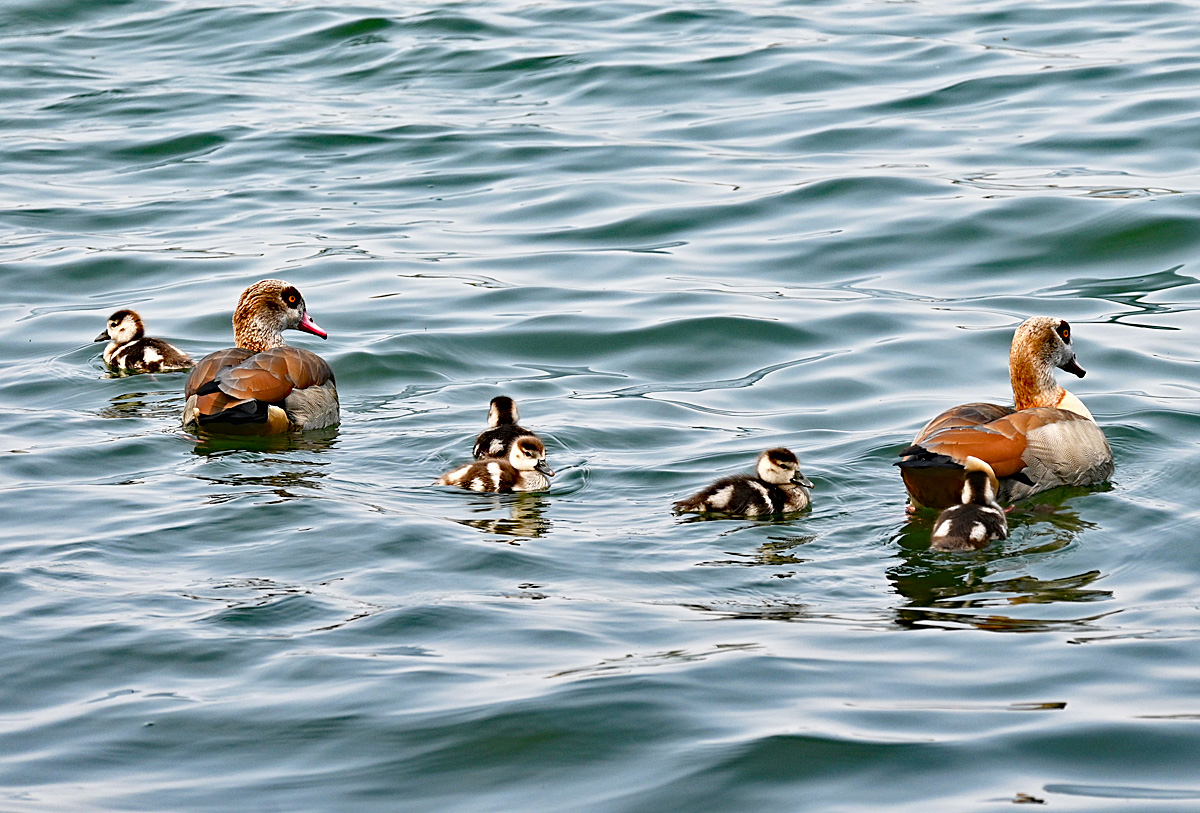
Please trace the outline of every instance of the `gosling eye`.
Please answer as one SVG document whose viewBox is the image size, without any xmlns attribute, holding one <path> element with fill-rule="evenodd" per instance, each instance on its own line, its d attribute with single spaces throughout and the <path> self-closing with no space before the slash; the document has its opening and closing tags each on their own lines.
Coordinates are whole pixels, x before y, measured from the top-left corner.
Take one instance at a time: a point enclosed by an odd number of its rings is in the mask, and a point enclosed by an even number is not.
<svg viewBox="0 0 1200 813">
<path fill-rule="evenodd" d="M 1056 332 L 1063 341 L 1069 343 L 1071 330 L 1069 324 L 1063 320 L 1056 328 Z"/>
</svg>

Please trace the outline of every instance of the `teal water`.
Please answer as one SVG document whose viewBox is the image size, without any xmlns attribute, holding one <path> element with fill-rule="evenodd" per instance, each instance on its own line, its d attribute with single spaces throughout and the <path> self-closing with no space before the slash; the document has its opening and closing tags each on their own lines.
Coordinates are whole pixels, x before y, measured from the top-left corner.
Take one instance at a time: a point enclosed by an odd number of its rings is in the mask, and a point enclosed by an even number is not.
<svg viewBox="0 0 1200 813">
<path fill-rule="evenodd" d="M 1196 557 L 1200 207 L 1200 18 L 1193 4 L 1161 2 L 525 3 L 100 2 L 28 0 L 0 5 L 0 451 L 5 498 L 0 553 L 0 803 L 3 811 L 180 810 L 979 811 L 1039 800 L 1054 811 L 1196 810 L 1200 805 L 1200 558 Z M 1111 486 L 1051 493 L 1011 514 L 1011 539 L 970 555 L 928 552 L 929 518 L 907 521 L 895 454 L 931 415 L 959 401 L 1008 399 L 1007 348 L 1015 324 L 1039 312 L 1070 319 L 1086 379 L 1067 381 L 1105 428 L 1118 462 Z M 91 341 L 113 309 L 137 308 L 152 331 L 197 355 L 231 343 L 230 312 L 241 289 L 266 276 L 294 282 L 330 339 L 289 335 L 334 365 L 344 410 L 339 429 L 278 441 L 196 441 L 178 428 L 182 375 L 110 377 Z M 429 485 L 467 455 L 493 394 L 513 395 L 560 473 L 546 494 L 487 497 Z M 717 476 L 748 469 L 763 448 L 791 446 L 816 486 L 813 511 L 782 523 L 674 519 L 668 505 Z"/>
</svg>

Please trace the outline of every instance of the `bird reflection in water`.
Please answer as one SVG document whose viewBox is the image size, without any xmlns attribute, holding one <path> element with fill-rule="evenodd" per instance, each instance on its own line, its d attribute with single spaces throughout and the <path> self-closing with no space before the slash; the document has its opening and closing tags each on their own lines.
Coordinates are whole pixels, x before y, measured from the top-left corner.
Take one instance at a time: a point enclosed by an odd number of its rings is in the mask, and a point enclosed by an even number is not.
<svg viewBox="0 0 1200 813">
<path fill-rule="evenodd" d="M 770 567 L 777 569 L 770 574 L 773 578 L 784 579 L 795 577 L 797 571 L 782 569 L 804 564 L 812 560 L 797 555 L 797 549 L 817 539 L 816 534 L 778 534 L 769 537 L 752 551 L 724 551 L 729 558 L 697 562 L 698 566 Z M 764 597 L 755 600 L 719 599 L 708 602 L 683 602 L 681 607 L 707 614 L 715 620 L 757 620 L 798 621 L 813 618 L 813 611 L 809 606 L 791 597 L 768 598 Z M 752 521 L 722 533 L 721 538 L 763 525 L 764 521 Z"/>
<path fill-rule="evenodd" d="M 816 539 L 815 535 L 796 534 L 772 536 L 754 550 L 749 552 L 737 551 L 725 551 L 732 558 L 698 562 L 702 566 L 783 566 L 800 565 L 812 560 L 796 556 L 796 549 Z M 791 571 L 774 574 L 777 578 L 785 578 L 794 575 Z M 736 533 L 743 528 L 737 528 L 721 535 Z"/>
<path fill-rule="evenodd" d="M 218 491 L 209 496 L 208 503 L 223 503 L 245 495 L 248 489 L 277 495 L 280 501 L 301 498 L 320 488 L 327 474 L 324 469 L 328 464 L 321 456 L 336 446 L 338 427 L 301 433 L 269 436 L 197 436 L 181 433 L 196 442 L 192 453 L 207 459 L 204 470 L 191 472 L 193 477 L 211 483 L 236 489 L 232 491 Z M 220 464 L 225 457 L 235 457 L 237 464 L 217 473 L 216 467 L 206 463 Z M 243 455 L 243 451 L 257 454 Z"/>
<path fill-rule="evenodd" d="M 487 534 L 503 537 L 508 544 L 519 545 L 521 539 L 535 539 L 545 536 L 553 524 L 545 516 L 546 500 L 544 494 L 536 492 L 516 492 L 509 494 L 486 494 L 468 504 L 469 509 L 476 513 L 484 513 L 507 509 L 509 515 L 502 517 L 459 518 L 447 517 L 452 521 Z"/>
<path fill-rule="evenodd" d="M 764 599 L 755 602 L 727 600 L 719 600 L 711 602 L 690 602 L 679 604 L 685 608 L 705 613 L 715 620 L 802 621 L 820 617 L 809 605 L 789 599 Z"/>
<path fill-rule="evenodd" d="M 1116 610 L 1066 618 L 1044 618 L 1009 615 L 996 610 L 1020 605 L 1104 602 L 1113 599 L 1112 591 L 1095 589 L 1094 585 L 1104 574 L 1094 569 L 1062 578 L 1040 579 L 1026 573 L 1001 576 L 1022 567 L 1018 557 L 1032 562 L 1066 547 L 1083 532 L 1096 526 L 1062 504 L 1067 498 L 1089 491 L 1082 489 L 1064 489 L 1053 504 L 1040 499 L 1036 505 L 1021 505 L 1009 515 L 1010 539 L 970 553 L 930 551 L 931 516 L 912 519 L 892 539 L 899 544 L 901 561 L 886 572 L 897 593 L 909 602 L 895 609 L 895 623 L 905 628 L 950 627 L 969 627 L 997 631 L 1040 631 L 1088 627 Z"/>
<path fill-rule="evenodd" d="M 588 678 L 604 675 L 608 676 L 633 673 L 653 668 L 676 666 L 680 664 L 699 663 L 720 655 L 760 651 L 762 646 L 752 643 L 718 644 L 708 649 L 698 650 L 679 649 L 638 654 L 628 654 L 620 657 L 605 659 L 593 664 L 563 670 L 549 676 L 553 678 Z"/>
<path fill-rule="evenodd" d="M 159 421 L 170 421 L 178 410 L 178 394 L 173 392 L 128 392 L 112 397 L 108 406 L 97 411 L 100 417 L 121 419 L 130 418 L 149 419 Z"/>
</svg>

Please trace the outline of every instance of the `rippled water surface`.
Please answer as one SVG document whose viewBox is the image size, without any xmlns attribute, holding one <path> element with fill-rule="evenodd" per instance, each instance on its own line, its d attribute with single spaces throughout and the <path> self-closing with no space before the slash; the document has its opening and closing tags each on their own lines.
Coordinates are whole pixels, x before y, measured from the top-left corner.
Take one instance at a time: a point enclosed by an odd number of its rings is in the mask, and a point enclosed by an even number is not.
<svg viewBox="0 0 1200 813">
<path fill-rule="evenodd" d="M 1196 810 L 1200 805 L 1200 607 L 1197 532 L 1200 195 L 1200 17 L 1194 4 L 1169 2 L 537 2 L 365 3 L 22 0 L 0 5 L 0 336 L 0 463 L 5 493 L 0 568 L 0 810 L 959 811 L 1041 802 L 1055 811 Z M 1050 493 L 1012 512 L 1010 538 L 975 554 L 930 553 L 928 516 L 907 521 L 895 454 L 929 416 L 959 401 L 1008 399 L 1007 348 L 1016 323 L 1039 312 L 1071 320 L 1086 378 L 1068 382 L 1105 428 L 1118 462 L 1111 485 Z M 344 409 L 340 428 L 283 440 L 199 442 L 178 428 L 183 375 L 110 376 L 91 340 L 114 309 L 135 307 L 156 334 L 197 355 L 231 343 L 230 316 L 240 290 L 266 276 L 297 284 L 330 340 L 288 335 L 333 364 Z M 557 478 L 543 495 L 481 496 L 429 484 L 468 454 L 492 396 L 504 392 L 546 440 Z M 778 522 L 676 519 L 668 505 L 716 476 L 747 470 L 763 448 L 791 446 L 817 486 L 811 512 Z"/>
</svg>

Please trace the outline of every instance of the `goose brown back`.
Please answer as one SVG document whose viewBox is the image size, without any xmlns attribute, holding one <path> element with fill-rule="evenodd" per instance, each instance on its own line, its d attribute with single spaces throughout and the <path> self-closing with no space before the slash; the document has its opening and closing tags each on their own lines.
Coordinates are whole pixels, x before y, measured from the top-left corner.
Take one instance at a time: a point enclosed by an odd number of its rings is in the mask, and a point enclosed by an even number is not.
<svg viewBox="0 0 1200 813">
<path fill-rule="evenodd" d="M 308 317 L 304 299 L 295 288 L 280 280 L 264 280 L 244 291 L 234 315 L 235 347 L 219 350 L 199 360 L 185 386 L 186 403 L 183 416 L 184 426 L 194 425 L 211 432 L 238 434 L 276 434 L 288 431 L 316 429 L 334 425 L 339 421 L 339 406 L 333 370 L 325 360 L 310 351 L 285 345 L 281 330 L 296 329 L 324 338 L 328 335 Z"/>
<path fill-rule="evenodd" d="M 1047 317 L 1032 317 L 1017 327 L 1010 351 L 1010 375 L 1014 396 L 1014 407 L 977 402 L 956 406 L 935 417 L 918 432 L 911 445 L 901 451 L 899 465 L 912 505 L 941 509 L 960 502 L 967 458 L 972 456 L 988 464 L 1000 480 L 999 500 L 1013 502 L 1061 485 L 1089 485 L 1106 480 L 1113 473 L 1113 454 L 1099 426 L 1081 401 L 1054 381 L 1056 366 L 1083 378 L 1085 371 L 1077 363 L 1071 339 L 1071 327 L 1065 321 Z"/>
</svg>

